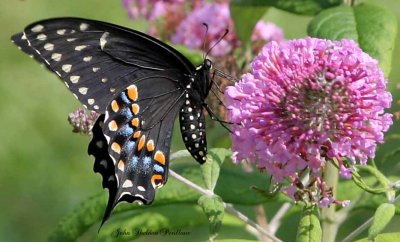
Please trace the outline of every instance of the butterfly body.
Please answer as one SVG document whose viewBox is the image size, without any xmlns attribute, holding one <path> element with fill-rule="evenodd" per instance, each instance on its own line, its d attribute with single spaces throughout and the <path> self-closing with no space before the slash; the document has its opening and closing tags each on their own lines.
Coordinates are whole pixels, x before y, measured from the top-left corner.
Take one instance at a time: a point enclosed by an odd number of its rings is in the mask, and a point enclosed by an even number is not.
<svg viewBox="0 0 400 242">
<path fill-rule="evenodd" d="M 87 108 L 101 114 L 92 129 L 93 135 L 87 152 L 95 157 L 94 170 L 103 176 L 103 187 L 109 189 L 109 199 L 103 222 L 108 218 L 113 208 L 121 201 L 137 201 L 147 204 L 153 203 L 156 190 L 167 182 L 170 145 L 174 121 L 179 112 L 180 128 L 185 145 L 194 158 L 200 163 L 206 162 L 207 146 L 205 131 L 205 118 L 203 112 L 204 101 L 208 95 L 211 85 L 210 69 L 211 61 L 207 59 L 197 68 L 181 54 L 171 47 L 143 33 L 108 23 L 93 20 L 74 18 L 58 18 L 36 22 L 26 27 L 24 31 L 13 36 L 12 40 L 21 49 L 60 77 L 78 100 Z"/>
</svg>

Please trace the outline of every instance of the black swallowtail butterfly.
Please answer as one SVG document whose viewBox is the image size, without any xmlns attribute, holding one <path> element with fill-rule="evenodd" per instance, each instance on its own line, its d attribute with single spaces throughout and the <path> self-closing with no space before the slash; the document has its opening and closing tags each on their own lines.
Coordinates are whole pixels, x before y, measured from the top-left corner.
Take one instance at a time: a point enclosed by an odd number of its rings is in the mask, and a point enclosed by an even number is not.
<svg viewBox="0 0 400 242">
<path fill-rule="evenodd" d="M 12 36 L 12 41 L 21 49 L 60 77 L 73 94 L 87 109 L 101 113 L 93 128 L 93 136 L 87 152 L 95 157 L 94 170 L 102 175 L 104 188 L 109 189 L 109 199 L 102 223 L 108 218 L 113 208 L 121 201 L 138 201 L 148 205 L 154 200 L 155 190 L 167 182 L 170 145 L 174 121 L 179 111 L 180 127 L 184 143 L 191 154 L 200 164 L 206 162 L 207 148 L 203 108 L 208 106 L 204 103 L 213 82 L 210 76 L 211 61 L 205 58 L 203 64 L 196 68 L 191 62 L 180 53 L 168 45 L 152 37 L 137 31 L 108 23 L 92 20 L 76 18 L 55 18 L 30 24 L 22 32 Z"/>
</svg>

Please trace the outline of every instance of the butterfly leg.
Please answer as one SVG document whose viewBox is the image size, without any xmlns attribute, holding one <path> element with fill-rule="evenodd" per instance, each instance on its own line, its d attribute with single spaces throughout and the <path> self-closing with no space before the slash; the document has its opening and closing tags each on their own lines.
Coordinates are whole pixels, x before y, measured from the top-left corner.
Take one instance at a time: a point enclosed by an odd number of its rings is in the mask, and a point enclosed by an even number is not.
<svg viewBox="0 0 400 242">
<path fill-rule="evenodd" d="M 217 121 L 227 130 L 231 133 L 232 133 L 231 129 L 226 126 L 225 124 L 234 124 L 230 122 L 227 122 L 218 118 L 208 105 L 209 104 L 204 103 L 203 106 L 206 109 L 210 116 L 212 120 Z"/>
</svg>

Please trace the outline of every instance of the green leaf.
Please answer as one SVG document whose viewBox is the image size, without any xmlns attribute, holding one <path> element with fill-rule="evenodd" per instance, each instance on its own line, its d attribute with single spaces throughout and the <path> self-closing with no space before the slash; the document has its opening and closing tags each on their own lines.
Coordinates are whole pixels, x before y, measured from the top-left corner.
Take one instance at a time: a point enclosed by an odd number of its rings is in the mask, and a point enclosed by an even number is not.
<svg viewBox="0 0 400 242">
<path fill-rule="evenodd" d="M 310 23 L 308 27 L 308 34 L 313 37 L 324 38 L 333 40 L 348 39 L 352 39 L 356 41 L 364 51 L 379 61 L 379 66 L 383 69 L 385 76 L 389 75 L 391 68 L 392 53 L 393 53 L 397 31 L 397 21 L 395 15 L 390 11 L 378 6 L 367 4 L 361 4 L 353 7 L 347 6 L 342 6 L 328 9 L 320 12 Z"/>
<path fill-rule="evenodd" d="M 229 150 L 220 148 L 214 148 L 209 151 L 209 154 L 205 163 L 200 166 L 202 173 L 203 180 L 205 184 L 207 189 L 214 191 L 214 189 L 218 179 L 220 171 L 220 167 L 225 159 L 227 157 L 231 155 L 231 153 Z"/>
<path fill-rule="evenodd" d="M 320 223 L 318 216 L 318 209 L 315 205 L 313 206 L 304 206 L 302 216 L 300 220 L 297 235 L 296 242 L 318 242 L 322 241 L 322 231 Z"/>
<path fill-rule="evenodd" d="M 341 4 L 342 0 L 231 0 L 231 3 L 237 6 L 247 7 L 251 6 L 252 7 L 274 7 L 282 10 L 301 15 L 314 15 L 319 12 L 323 9 L 332 7 L 337 6 Z"/>
<path fill-rule="evenodd" d="M 396 242 L 400 241 L 400 233 L 383 233 L 385 234 L 381 234 L 376 237 L 376 241 L 381 242 Z M 371 241 L 367 238 L 365 238 L 360 240 L 354 241 L 357 242 L 369 242 Z"/>
<path fill-rule="evenodd" d="M 395 207 L 393 204 L 387 203 L 382 203 L 377 209 L 375 213 L 373 221 L 371 227 L 369 228 L 368 235 L 369 240 L 373 240 L 379 233 L 383 231 L 383 230 L 391 220 L 395 213 Z"/>
<path fill-rule="evenodd" d="M 203 56 L 202 51 L 195 50 L 189 49 L 185 46 L 181 45 L 173 45 L 173 47 L 181 53 L 193 63 L 193 64 L 198 65 L 203 63 Z"/>
<path fill-rule="evenodd" d="M 252 33 L 254 28 L 256 24 L 263 16 L 267 12 L 268 8 L 267 6 L 254 6 L 250 5 L 242 6 L 244 5 L 239 3 L 242 1 L 231 1 L 230 10 L 231 16 L 234 22 L 236 33 L 241 41 L 246 44 L 250 42 Z"/>
<path fill-rule="evenodd" d="M 210 237 L 211 240 L 215 238 L 217 236 L 221 226 L 223 217 L 224 217 L 224 207 L 222 199 L 218 196 L 217 195 L 211 196 L 204 195 L 199 198 L 198 203 L 201 207 L 208 218 L 209 223 Z"/>
</svg>

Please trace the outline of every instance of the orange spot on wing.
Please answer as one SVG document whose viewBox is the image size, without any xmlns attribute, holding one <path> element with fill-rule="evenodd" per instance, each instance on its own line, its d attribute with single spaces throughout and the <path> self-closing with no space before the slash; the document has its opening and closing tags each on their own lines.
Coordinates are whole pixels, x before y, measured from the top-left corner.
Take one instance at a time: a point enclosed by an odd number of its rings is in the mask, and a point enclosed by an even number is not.
<svg viewBox="0 0 400 242">
<path fill-rule="evenodd" d="M 117 112 L 119 109 L 119 105 L 117 101 L 113 100 L 111 103 L 111 107 L 114 112 Z"/>
<path fill-rule="evenodd" d="M 138 149 L 139 152 L 143 147 L 145 142 L 146 137 L 145 139 L 145 135 L 143 135 L 140 139 L 138 145 L 137 149 Z"/>
<path fill-rule="evenodd" d="M 141 133 L 141 131 L 136 131 L 133 135 L 134 138 L 136 139 L 140 137 Z"/>
<path fill-rule="evenodd" d="M 154 188 L 155 188 L 160 185 L 160 184 L 163 180 L 163 176 L 159 174 L 155 174 L 151 177 L 151 181 Z M 157 183 L 155 182 L 158 181 Z"/>
<path fill-rule="evenodd" d="M 125 166 L 125 165 L 124 161 L 120 160 L 118 164 L 118 169 L 122 171 L 123 173 Z"/>
<path fill-rule="evenodd" d="M 137 87 L 134 85 L 132 85 L 128 87 L 127 90 L 128 97 L 133 101 L 136 101 L 138 96 Z"/>
<path fill-rule="evenodd" d="M 121 147 L 118 143 L 114 142 L 111 147 L 113 151 L 117 152 L 115 153 L 120 153 L 121 151 Z"/>
<path fill-rule="evenodd" d="M 160 164 L 165 165 L 165 157 L 163 153 L 164 152 L 158 151 L 155 153 L 154 160 L 155 160 L 160 163 Z"/>
<path fill-rule="evenodd" d="M 139 118 L 136 118 L 132 119 L 131 123 L 132 125 L 133 126 L 137 128 L 139 125 Z"/>
<path fill-rule="evenodd" d="M 132 104 L 132 107 L 131 108 L 134 115 L 137 115 L 139 111 L 139 105 L 137 104 Z"/>
<path fill-rule="evenodd" d="M 154 144 L 153 140 L 149 140 L 147 143 L 147 151 L 152 152 L 154 149 Z"/>
</svg>

